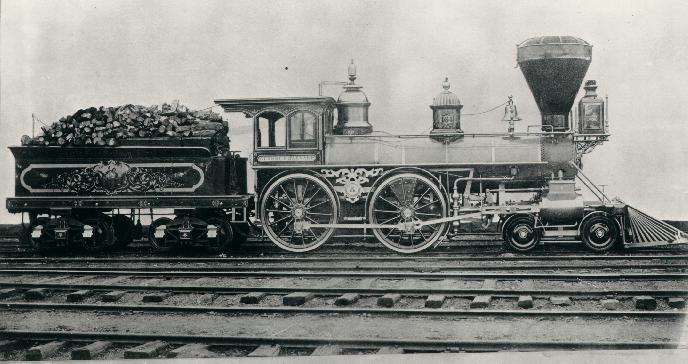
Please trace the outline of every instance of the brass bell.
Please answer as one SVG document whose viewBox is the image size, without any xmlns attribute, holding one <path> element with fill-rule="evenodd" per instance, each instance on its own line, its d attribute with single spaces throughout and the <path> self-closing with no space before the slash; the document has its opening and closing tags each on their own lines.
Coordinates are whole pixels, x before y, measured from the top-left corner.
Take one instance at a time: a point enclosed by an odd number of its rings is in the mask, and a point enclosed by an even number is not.
<svg viewBox="0 0 688 364">
<path fill-rule="evenodd" d="M 518 115 L 517 108 L 515 104 L 513 102 L 512 96 L 509 96 L 509 99 L 506 106 L 505 107 L 505 112 L 502 121 L 520 121 L 521 119 Z"/>
<path fill-rule="evenodd" d="M 515 133 L 514 122 L 521 120 L 518 114 L 517 109 L 513 102 L 512 96 L 509 97 L 507 104 L 505 107 L 505 111 L 504 116 L 502 120 L 509 122 L 508 133 L 510 138 L 515 138 Z"/>
</svg>

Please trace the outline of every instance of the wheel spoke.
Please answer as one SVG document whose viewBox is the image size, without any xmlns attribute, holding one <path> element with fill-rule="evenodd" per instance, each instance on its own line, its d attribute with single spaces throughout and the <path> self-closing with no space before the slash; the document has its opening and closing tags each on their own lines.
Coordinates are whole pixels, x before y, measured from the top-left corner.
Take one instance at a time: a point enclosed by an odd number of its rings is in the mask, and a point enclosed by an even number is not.
<svg viewBox="0 0 688 364">
<path fill-rule="evenodd" d="M 433 204 L 435 204 L 439 202 L 439 200 L 435 200 L 437 201 L 433 201 L 426 204 L 420 207 L 416 208 L 416 210 L 420 210 L 424 208 Z"/>
<path fill-rule="evenodd" d="M 385 238 L 388 238 L 391 234 L 391 233 L 395 231 L 397 229 L 389 229 L 389 231 L 386 235 L 385 233 Z"/>
<path fill-rule="evenodd" d="M 283 232 L 290 226 L 290 222 L 287 222 L 283 228 L 277 233 L 277 236 L 280 236 L 282 232 Z M 290 220 L 293 222 L 293 219 Z"/>
<path fill-rule="evenodd" d="M 279 200 L 279 199 L 273 196 L 269 196 L 267 197 L 271 198 L 284 206 L 289 209 L 293 208 L 292 207 Z M 289 198 L 288 195 L 287 198 Z"/>
<path fill-rule="evenodd" d="M 295 203 L 286 191 L 283 185 L 284 184 L 281 184 L 279 185 L 281 189 L 284 193 L 285 195 L 292 205 L 296 204 Z M 291 206 L 290 207 L 291 209 Z"/>
<path fill-rule="evenodd" d="M 276 213 L 282 213 L 291 214 L 291 211 L 283 210 L 266 209 L 266 211 Z"/>
<path fill-rule="evenodd" d="M 421 195 L 416 202 L 415 201 L 411 207 L 414 207 L 414 209 L 417 205 L 428 192 L 432 190 L 431 189 L 429 186 L 426 191 L 421 194 Z"/>
<path fill-rule="evenodd" d="M 417 215 L 430 216 L 441 217 L 441 214 L 435 214 L 427 213 L 415 212 L 415 215 Z"/>
<path fill-rule="evenodd" d="M 305 213 L 311 215 L 328 216 L 332 216 L 332 214 L 319 213 L 313 212 L 307 212 Z"/>
<path fill-rule="evenodd" d="M 291 217 L 291 215 L 289 215 L 285 216 L 285 217 L 275 221 L 269 224 L 269 226 L 273 226 L 274 225 Z"/>
<path fill-rule="evenodd" d="M 316 221 L 305 215 L 302 216 L 304 217 L 309 221 L 315 224 L 320 224 L 320 223 Z"/>
<path fill-rule="evenodd" d="M 326 203 L 330 202 L 326 200 L 324 201 L 323 201 L 315 205 L 311 206 L 307 206 L 305 209 L 305 210 L 309 210 L 316 207 L 321 205 L 325 203 Z M 310 200 L 309 201 L 310 203 Z"/>
<path fill-rule="evenodd" d="M 406 202 L 406 195 L 405 182 L 405 178 L 402 177 L 401 179 L 401 183 L 402 197 L 401 202 L 405 204 Z"/>
<path fill-rule="evenodd" d="M 306 183 L 304 188 L 303 191 L 303 196 L 304 196 L 306 196 L 308 187 L 309 181 L 310 180 L 306 179 Z M 305 197 L 304 198 L 301 202 L 304 203 L 305 199 Z"/>
<path fill-rule="evenodd" d="M 394 216 L 396 217 L 392 217 L 392 218 L 379 223 L 381 225 L 383 225 L 391 221 L 396 219 L 399 220 L 402 218 L 399 216 Z"/>
<path fill-rule="evenodd" d="M 317 240 L 318 237 L 315 234 L 312 230 L 313 229 L 308 228 L 310 229 L 307 229 L 313 236 L 314 241 Z"/>
<path fill-rule="evenodd" d="M 298 193 L 296 183 L 296 178 L 292 179 L 293 188 L 294 192 L 294 201 L 299 202 L 298 197 Z"/>
<path fill-rule="evenodd" d="M 393 206 L 396 208 L 400 209 L 400 206 L 392 202 L 381 196 L 378 196 L 378 198 L 379 198 L 383 201 L 384 201 Z"/>
<path fill-rule="evenodd" d="M 309 205 L 311 201 L 315 198 L 316 195 L 321 192 L 321 190 L 319 187 L 314 194 L 309 198 L 307 202 L 304 202 L 304 205 Z"/>
<path fill-rule="evenodd" d="M 399 214 L 399 211 L 384 210 L 380 210 L 376 209 L 374 210 L 375 212 L 390 213 Z"/>
</svg>

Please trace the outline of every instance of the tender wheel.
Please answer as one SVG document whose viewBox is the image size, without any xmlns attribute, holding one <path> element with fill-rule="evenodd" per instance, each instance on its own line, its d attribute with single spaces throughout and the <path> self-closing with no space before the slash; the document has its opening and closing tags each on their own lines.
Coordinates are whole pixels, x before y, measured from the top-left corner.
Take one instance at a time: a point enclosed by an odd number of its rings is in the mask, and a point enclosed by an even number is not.
<svg viewBox="0 0 688 364">
<path fill-rule="evenodd" d="M 446 217 L 446 203 L 442 193 L 435 183 L 426 177 L 411 173 L 405 173 L 392 176 L 381 183 L 375 190 L 370 199 L 368 214 L 371 224 L 390 225 L 406 224 L 405 229 L 393 228 L 372 228 L 377 239 L 390 249 L 403 253 L 415 253 L 428 248 L 444 234 L 447 223 L 428 225 L 417 228 L 413 225 L 422 222 Z"/>
<path fill-rule="evenodd" d="M 542 233 L 540 229 L 535 229 L 534 224 L 534 218 L 527 216 L 518 216 L 511 219 L 503 228 L 503 236 L 506 243 L 513 250 L 521 252 L 526 252 L 535 248 L 540 241 Z"/>
<path fill-rule="evenodd" d="M 337 222 L 338 208 L 335 195 L 325 183 L 316 177 L 305 174 L 284 175 L 267 187 L 261 199 L 261 220 L 264 230 L 269 238 L 277 245 L 283 249 L 294 252 L 303 252 L 313 250 L 327 241 L 334 232 L 334 228 L 327 228 L 312 226 L 305 229 L 299 226 L 306 222 L 314 224 L 333 224 Z"/>
<path fill-rule="evenodd" d="M 616 224 L 609 217 L 602 215 L 594 215 L 582 223 L 581 228 L 581 238 L 586 247 L 595 252 L 605 252 L 611 250 L 618 240 L 619 232 Z"/>
<path fill-rule="evenodd" d="M 117 214 L 112 217 L 112 224 L 114 229 L 115 237 L 115 248 L 124 248 L 129 244 L 133 242 L 135 233 L 135 224 L 127 215 Z"/>
<path fill-rule="evenodd" d="M 172 220 L 166 217 L 160 217 L 151 222 L 149 227 L 147 236 L 150 243 L 154 250 L 159 251 L 167 251 L 170 247 L 166 244 L 165 239 L 165 226 L 169 224 Z"/>
<path fill-rule="evenodd" d="M 35 219 L 31 221 L 27 227 L 23 229 L 21 239 L 22 243 L 29 249 L 35 251 L 43 252 L 47 252 L 50 250 L 42 242 L 43 238 L 43 234 L 49 219 L 44 217 L 40 217 Z"/>
<path fill-rule="evenodd" d="M 86 218 L 83 220 L 84 226 L 84 232 L 82 233 L 84 249 L 89 252 L 97 252 L 114 245 L 115 239 L 114 229 L 110 218 L 104 215 L 101 215 L 93 217 Z"/>
<path fill-rule="evenodd" d="M 223 218 L 213 217 L 207 220 L 208 227 L 208 238 L 207 249 L 213 253 L 217 253 L 229 250 L 232 244 L 234 233 L 229 221 Z M 209 226 L 215 226 L 214 230 Z"/>
</svg>

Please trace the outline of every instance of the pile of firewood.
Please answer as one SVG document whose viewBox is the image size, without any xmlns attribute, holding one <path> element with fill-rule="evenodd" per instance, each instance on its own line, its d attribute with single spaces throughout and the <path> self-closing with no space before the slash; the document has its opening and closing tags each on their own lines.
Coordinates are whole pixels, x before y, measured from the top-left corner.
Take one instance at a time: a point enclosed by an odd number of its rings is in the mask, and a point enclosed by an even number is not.
<svg viewBox="0 0 688 364">
<path fill-rule="evenodd" d="M 227 125 L 220 115 L 209 110 L 192 111 L 177 102 L 169 104 L 156 105 L 148 107 L 139 105 L 125 105 L 117 107 L 94 107 L 78 110 L 75 114 L 64 117 L 48 126 L 42 126 L 42 135 L 34 137 L 22 136 L 22 145 L 42 145 L 49 146 L 53 145 L 64 146 L 70 145 L 81 146 L 89 145 L 100 146 L 117 146 L 122 139 L 137 138 L 168 137 L 188 137 L 192 136 L 211 137 L 221 130 L 227 131 Z"/>
</svg>

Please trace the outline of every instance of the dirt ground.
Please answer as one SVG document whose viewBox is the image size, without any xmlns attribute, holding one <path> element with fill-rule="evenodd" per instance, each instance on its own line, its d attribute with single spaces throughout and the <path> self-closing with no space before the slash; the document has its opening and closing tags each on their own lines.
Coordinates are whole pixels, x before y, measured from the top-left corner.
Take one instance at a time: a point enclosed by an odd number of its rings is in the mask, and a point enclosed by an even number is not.
<svg viewBox="0 0 688 364">
<path fill-rule="evenodd" d="M 499 341 L 503 340 L 526 341 L 548 341 L 615 342 L 678 341 L 686 323 L 684 319 L 600 318 L 592 319 L 577 317 L 555 318 L 516 318 L 478 317 L 458 318 L 436 317 L 385 317 L 362 315 L 331 314 L 327 315 L 292 315 L 274 314 L 252 315 L 198 314 L 160 314 L 134 311 L 118 313 L 79 312 L 45 310 L 22 311 L 8 310 L 3 312 L 0 327 L 6 330 L 75 331 L 186 335 L 200 335 L 286 337 L 291 336 L 321 338 L 361 338 Z"/>
</svg>

